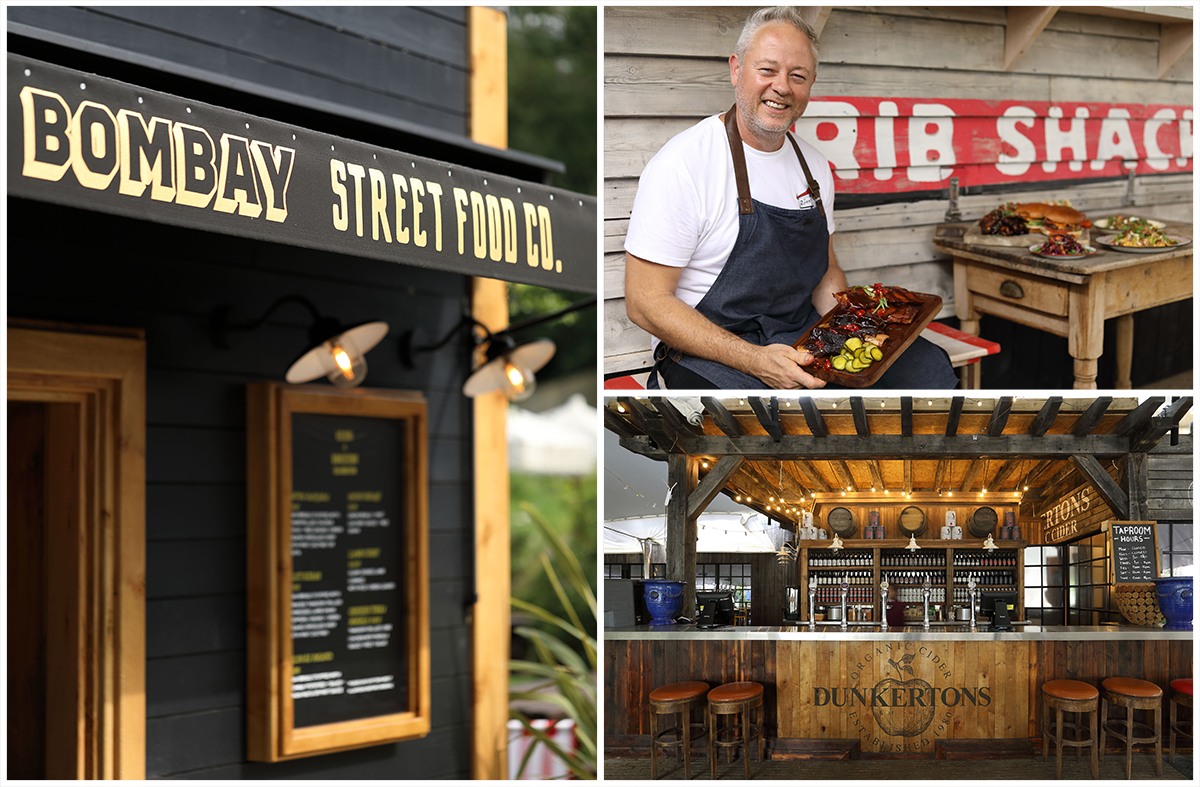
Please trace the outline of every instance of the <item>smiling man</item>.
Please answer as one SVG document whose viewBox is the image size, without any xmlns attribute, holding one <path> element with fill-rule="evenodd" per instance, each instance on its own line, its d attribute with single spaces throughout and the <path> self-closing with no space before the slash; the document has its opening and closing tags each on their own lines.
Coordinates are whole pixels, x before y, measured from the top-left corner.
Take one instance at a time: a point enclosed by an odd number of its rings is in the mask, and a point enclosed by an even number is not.
<svg viewBox="0 0 1200 787">
<path fill-rule="evenodd" d="M 819 41 L 796 7 L 761 8 L 748 18 L 729 63 L 736 104 L 723 114 L 711 116 L 670 140 L 649 162 L 641 175 L 626 237 L 625 299 L 629 318 L 654 336 L 655 368 L 648 386 L 687 389 L 819 388 L 826 384 L 803 369 L 814 357 L 790 345 L 837 304 L 832 294 L 848 286 L 832 251 L 834 189 L 829 163 L 814 147 L 788 133 L 791 126 L 805 112 L 817 74 Z M 952 388 L 958 383 L 944 352 L 918 339 L 876 385 L 880 387 Z"/>
</svg>

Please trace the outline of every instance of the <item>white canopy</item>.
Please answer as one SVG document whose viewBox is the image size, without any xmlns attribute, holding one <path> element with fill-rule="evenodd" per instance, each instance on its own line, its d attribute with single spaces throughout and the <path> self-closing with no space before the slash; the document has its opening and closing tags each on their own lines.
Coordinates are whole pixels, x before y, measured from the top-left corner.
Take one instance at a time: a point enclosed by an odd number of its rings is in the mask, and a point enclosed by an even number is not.
<svg viewBox="0 0 1200 787">
<path fill-rule="evenodd" d="M 745 514 L 702 514 L 698 519 L 697 552 L 728 552 L 737 553 L 760 552 L 777 552 L 793 534 L 772 523 L 767 525 L 760 514 Z M 664 562 L 667 530 L 666 515 L 631 519 L 606 521 L 604 528 L 604 554 L 641 553 L 640 539 L 652 539 L 654 543 L 653 562 Z"/>
</svg>

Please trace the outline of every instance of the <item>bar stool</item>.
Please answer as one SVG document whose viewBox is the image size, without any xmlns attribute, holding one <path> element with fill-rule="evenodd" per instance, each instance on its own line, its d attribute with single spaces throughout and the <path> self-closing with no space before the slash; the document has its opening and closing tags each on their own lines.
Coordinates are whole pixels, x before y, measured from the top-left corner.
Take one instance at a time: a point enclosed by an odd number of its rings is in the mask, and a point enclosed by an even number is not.
<svg viewBox="0 0 1200 787">
<path fill-rule="evenodd" d="M 1098 778 L 1097 741 L 1097 719 L 1099 707 L 1099 691 L 1092 685 L 1084 682 L 1064 679 L 1049 681 L 1042 685 L 1042 715 L 1043 760 L 1047 760 L 1051 731 L 1049 720 L 1049 710 L 1054 707 L 1056 713 L 1053 734 L 1056 747 L 1056 779 L 1061 779 L 1063 745 L 1075 747 L 1077 760 L 1080 748 L 1090 747 L 1092 778 Z M 1087 740 L 1080 740 L 1081 713 L 1090 713 L 1089 736 Z M 1076 718 L 1074 723 L 1062 721 L 1064 712 L 1075 712 Z M 1074 741 L 1064 740 L 1063 731 L 1068 728 L 1075 732 Z"/>
<path fill-rule="evenodd" d="M 1105 739 L 1108 734 L 1126 743 L 1127 779 L 1131 777 L 1133 743 L 1155 743 L 1156 775 L 1162 776 L 1161 703 L 1163 693 L 1160 687 L 1153 683 L 1139 679 L 1120 677 L 1111 677 L 1101 682 L 1100 759 L 1104 756 Z M 1124 732 L 1108 726 L 1108 703 L 1126 707 L 1126 723 Z M 1154 710 L 1154 727 L 1134 722 L 1133 716 L 1135 709 Z M 1154 734 L 1144 737 L 1134 736 L 1135 728 Z"/>
<path fill-rule="evenodd" d="M 1172 680 L 1170 684 L 1171 694 L 1169 700 L 1169 762 L 1174 763 L 1175 759 L 1176 739 L 1177 733 L 1189 737 L 1193 737 L 1194 724 L 1190 721 L 1177 722 L 1177 704 L 1193 708 L 1192 697 L 1192 678 Z M 1188 728 L 1185 732 L 1184 727 Z"/>
<path fill-rule="evenodd" d="M 707 730 L 704 723 L 692 723 L 691 716 L 694 709 L 705 707 L 705 697 L 709 692 L 709 684 L 697 681 L 688 681 L 669 684 L 654 689 L 650 694 L 651 778 L 657 779 L 658 747 L 681 747 L 686 779 L 690 777 L 691 741 L 700 740 Z M 680 725 L 659 730 L 659 716 L 680 714 Z M 696 735 L 692 734 L 693 727 L 699 728 Z"/>
<path fill-rule="evenodd" d="M 759 763 L 763 763 L 763 715 L 762 711 L 764 687 L 758 682 L 736 682 L 721 685 L 708 692 L 707 716 L 708 734 L 708 751 L 711 778 L 716 780 L 717 752 L 719 748 L 729 749 L 729 763 L 733 760 L 732 749 L 741 745 L 745 766 L 745 779 L 750 779 L 750 741 L 757 739 Z M 718 729 L 718 716 L 735 716 L 729 725 Z M 752 724 L 750 713 L 758 708 L 758 724 Z M 737 714 L 741 714 L 741 738 L 737 736 Z M 729 733 L 728 740 L 721 740 L 721 733 Z"/>
</svg>

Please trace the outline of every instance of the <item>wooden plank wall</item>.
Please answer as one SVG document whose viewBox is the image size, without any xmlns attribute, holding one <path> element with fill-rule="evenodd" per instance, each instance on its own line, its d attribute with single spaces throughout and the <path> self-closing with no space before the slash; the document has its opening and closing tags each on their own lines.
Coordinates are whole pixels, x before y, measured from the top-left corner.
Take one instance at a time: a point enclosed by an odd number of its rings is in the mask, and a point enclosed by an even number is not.
<svg viewBox="0 0 1200 787">
<path fill-rule="evenodd" d="M 217 75 L 222 75 L 340 106 L 382 115 L 467 136 L 467 7 L 391 7 L 386 14 L 370 8 L 346 6 L 269 8 L 255 7 L 131 6 L 82 8 L 31 6 L 10 9 L 8 20 L 132 52 Z"/>
<path fill-rule="evenodd" d="M 868 744 L 868 733 L 844 719 L 825 718 L 810 707 L 813 697 L 802 697 L 797 686 L 871 685 L 883 675 L 866 677 L 854 670 L 861 656 L 885 644 L 835 641 L 605 640 L 604 733 L 606 747 L 630 745 L 630 738 L 649 735 L 647 698 L 652 688 L 672 682 L 698 679 L 714 685 L 735 680 L 752 680 L 764 683 L 767 738 L 863 738 L 863 751 L 889 751 L 886 747 Z M 1145 679 L 1165 687 L 1172 679 L 1192 676 L 1191 641 L 1097 641 L 888 643 L 901 647 L 907 644 L 930 649 L 908 662 L 934 685 L 995 686 L 989 713 L 967 706 L 940 735 L 934 724 L 931 738 L 1040 738 L 1040 686 L 1052 679 L 1076 679 L 1097 685 L 1106 677 L 1119 675 Z M 935 652 L 945 665 L 940 669 L 928 655 Z M 864 726 L 875 725 L 869 714 Z"/>
<path fill-rule="evenodd" d="M 834 7 L 822 34 L 821 62 L 813 97 L 896 96 L 954 99 L 1117 102 L 1188 105 L 1192 104 L 1191 55 L 1185 57 L 1162 79 L 1157 79 L 1158 24 L 1059 11 L 1033 49 L 1009 73 L 1003 70 L 1005 7 Z M 726 109 L 734 100 L 726 62 L 750 8 L 726 7 L 607 7 L 604 28 L 604 314 L 605 374 L 647 368 L 649 336 L 628 321 L 623 303 L 624 237 L 640 171 L 665 140 L 706 116 Z M 953 318 L 952 274 L 948 259 L 936 254 L 929 239 L 948 208 L 944 198 L 896 196 L 893 200 L 868 204 L 842 197 L 836 202 L 835 250 L 851 284 L 887 281 L 943 296 L 942 318 Z M 1067 198 L 1078 208 L 1093 214 L 1123 209 L 1127 184 L 1121 179 L 1105 182 L 967 194 L 959 200 L 964 219 L 977 219 L 1003 202 Z M 1137 176 L 1133 201 L 1140 213 L 1188 221 L 1192 220 L 1192 174 Z M 1022 346 L 1021 364 L 997 367 L 1003 381 L 1027 369 L 1044 373 L 1033 385 L 1045 386 L 1066 353 L 1047 336 L 1011 331 L 1011 324 L 991 328 L 1010 346 Z M 1160 329 L 1156 309 L 1137 316 L 1138 341 L 1154 342 Z M 1190 302 L 1162 328 L 1164 336 L 1190 317 Z M 1134 372 L 1137 381 L 1162 372 L 1162 367 Z M 1047 361 L 1040 362 L 1037 347 L 1045 339 Z"/>
<path fill-rule="evenodd" d="M 470 778 L 470 661 L 466 603 L 472 591 L 471 419 L 469 401 L 459 395 L 469 348 L 453 342 L 440 352 L 421 356 L 416 369 L 403 370 L 398 359 L 400 333 L 415 327 L 419 344 L 440 338 L 457 323 L 466 302 L 467 281 L 462 277 L 377 261 L 359 260 L 10 199 L 8 242 L 8 308 L 9 316 L 145 328 L 147 349 L 146 558 L 146 776 L 214 779 L 383 778 L 402 773 L 411 778 Z M 277 298 L 291 293 L 309 297 L 322 312 L 348 322 L 379 318 L 390 322 L 390 335 L 370 353 L 368 386 L 424 391 L 429 402 L 430 544 L 433 731 L 426 739 L 276 764 L 245 762 L 245 589 L 246 485 L 245 384 L 278 378 L 305 346 L 309 317 L 301 307 L 285 306 L 260 331 L 231 335 L 232 350 L 219 350 L 209 338 L 209 317 L 214 307 L 231 303 L 235 320 L 255 320 Z"/>
<path fill-rule="evenodd" d="M 1178 446 L 1169 445 L 1169 435 L 1147 456 L 1149 477 L 1150 518 L 1160 522 L 1193 522 L 1194 510 L 1192 498 L 1193 468 L 1192 435 L 1181 435 Z"/>
</svg>

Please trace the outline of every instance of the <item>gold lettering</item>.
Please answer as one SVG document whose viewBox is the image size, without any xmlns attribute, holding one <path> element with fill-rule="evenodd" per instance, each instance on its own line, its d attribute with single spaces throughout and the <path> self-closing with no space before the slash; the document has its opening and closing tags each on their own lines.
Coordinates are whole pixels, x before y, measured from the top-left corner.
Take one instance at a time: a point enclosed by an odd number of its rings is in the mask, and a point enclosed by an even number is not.
<svg viewBox="0 0 1200 787">
<path fill-rule="evenodd" d="M 434 224 L 434 234 L 435 250 L 439 252 L 442 250 L 442 221 L 441 204 L 442 188 L 440 184 L 428 180 L 425 185 L 428 192 L 434 199 L 433 201 L 435 221 Z"/>
<path fill-rule="evenodd" d="M 408 192 L 408 186 L 406 181 L 403 176 L 394 174 L 392 177 L 396 206 L 396 242 L 399 244 L 409 244 L 409 229 L 404 225 L 402 213 L 407 204 L 404 194 Z"/>
<path fill-rule="evenodd" d="M 387 206 L 386 181 L 384 173 L 371 167 L 369 174 L 371 185 L 372 202 L 371 206 L 372 224 L 372 239 L 378 241 L 380 236 L 380 229 L 381 225 L 387 243 L 392 243 L 390 227 L 386 214 Z"/>
<path fill-rule="evenodd" d="M 362 199 L 362 180 L 366 173 L 365 168 L 361 165 L 349 162 L 346 166 L 347 171 L 354 180 L 356 231 L 357 237 L 363 237 L 364 222 L 363 218 Z"/>
<path fill-rule="evenodd" d="M 458 186 L 452 189 L 457 221 L 458 255 L 465 255 L 465 225 L 467 218 L 466 212 L 464 209 L 468 202 L 467 192 Z"/>
<path fill-rule="evenodd" d="M 346 168 L 344 163 L 335 159 L 330 159 L 331 188 L 337 198 L 333 206 L 333 226 L 339 231 L 346 231 L 349 225 L 348 220 L 347 198 L 348 194 L 344 185 L 346 178 Z"/>
<path fill-rule="evenodd" d="M 423 249 L 427 244 L 427 233 L 421 229 L 420 218 L 423 208 L 420 198 L 425 192 L 424 184 L 420 179 L 414 177 L 410 178 L 413 208 L 413 224 L 412 228 L 414 245 Z"/>
</svg>

